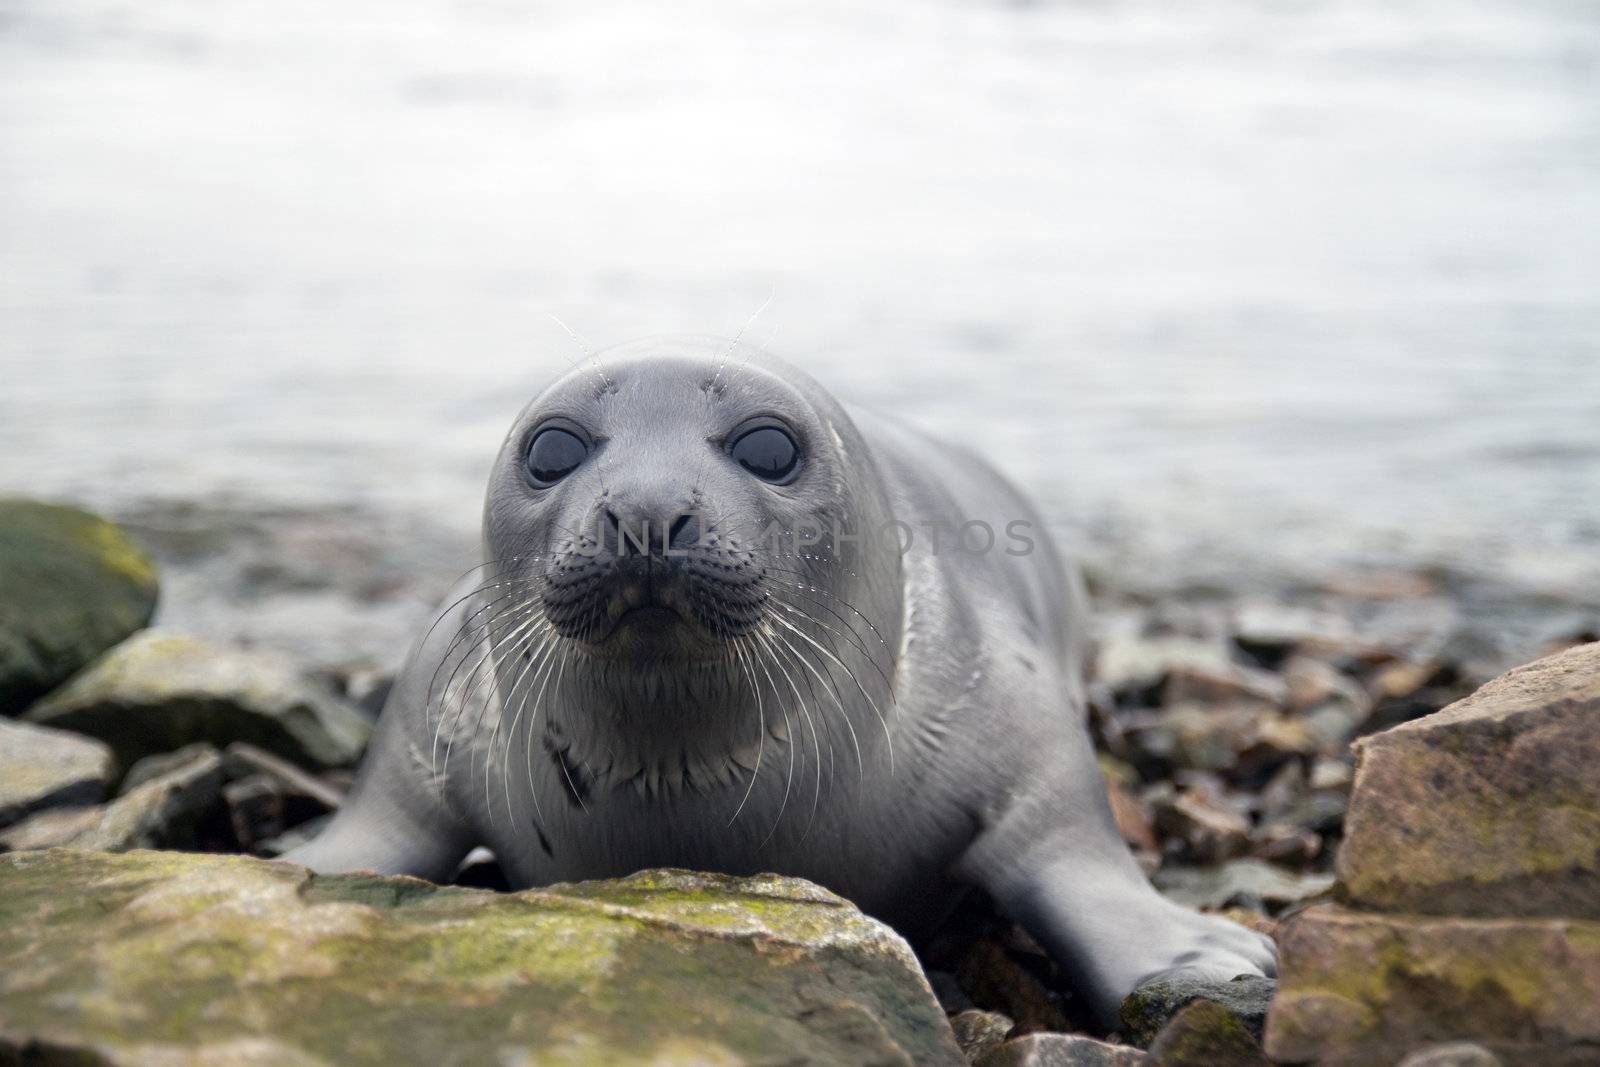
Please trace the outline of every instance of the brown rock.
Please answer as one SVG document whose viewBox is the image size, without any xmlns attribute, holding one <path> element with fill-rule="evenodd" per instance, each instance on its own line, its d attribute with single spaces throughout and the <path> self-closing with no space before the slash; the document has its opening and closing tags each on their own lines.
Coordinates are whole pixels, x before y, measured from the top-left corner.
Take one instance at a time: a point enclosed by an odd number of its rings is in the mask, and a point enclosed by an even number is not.
<svg viewBox="0 0 1600 1067">
<path fill-rule="evenodd" d="M 1241 855 L 1248 850 L 1251 824 L 1245 816 L 1195 792 L 1185 792 L 1174 797 L 1162 799 L 1155 804 L 1156 827 L 1164 836 L 1177 838 L 1182 842 L 1184 854 L 1197 863 L 1216 863 Z"/>
<path fill-rule="evenodd" d="M 1600 1063 L 1600 923 L 1552 919 L 1470 919 L 1357 913 L 1335 905 L 1317 905 L 1289 919 L 1279 928 L 1280 988 L 1267 1017 L 1266 1050 L 1275 1061 L 1297 1064 L 1387 1063 L 1407 1049 L 1445 1040 L 1473 1039 L 1512 1064 Z"/>
<path fill-rule="evenodd" d="M 1330 700 L 1344 700 L 1358 707 L 1365 707 L 1370 701 L 1361 687 L 1354 679 L 1324 660 L 1304 655 L 1294 655 L 1282 667 L 1288 709 L 1295 712 L 1305 711 Z"/>
<path fill-rule="evenodd" d="M 1076 1034 L 1041 1033 L 1026 1036 L 1005 1043 L 976 1061 L 975 1067 L 1142 1067 L 1148 1063 L 1145 1053 L 1136 1048 L 1111 1044 Z"/>
<path fill-rule="evenodd" d="M 1238 1016 L 1220 1004 L 1209 1000 L 1195 1000 L 1182 1009 L 1157 1036 L 1149 1048 L 1149 1067 L 1271 1067 L 1260 1043 Z"/>
<path fill-rule="evenodd" d="M 1509 672 L 1437 714 L 1365 739 L 1357 745 L 1358 767 L 1337 869 L 1352 901 L 1378 909 L 1437 914 L 1555 916 L 1600 920 L 1600 645 L 1583 645 Z"/>
<path fill-rule="evenodd" d="M 1154 827 L 1153 816 L 1149 804 L 1117 780 L 1107 778 L 1108 799 L 1119 831 L 1127 844 L 1137 850 L 1154 852 L 1160 849 Z"/>
<path fill-rule="evenodd" d="M 1012 952 L 991 937 L 985 937 L 972 946 L 961 963 L 958 978 L 975 1003 L 987 1009 L 999 1011 L 1013 1019 L 1018 1033 L 1069 1029 L 1071 1024 L 1060 997 L 1045 980 L 1021 963 Z"/>
<path fill-rule="evenodd" d="M 1267 671 L 1230 664 L 1222 667 L 1194 665 L 1175 666 L 1168 674 L 1162 690 L 1162 704 L 1169 706 L 1188 704 L 1252 704 L 1262 708 L 1276 708 L 1286 704 L 1288 696 L 1284 681 L 1274 674 Z"/>
</svg>

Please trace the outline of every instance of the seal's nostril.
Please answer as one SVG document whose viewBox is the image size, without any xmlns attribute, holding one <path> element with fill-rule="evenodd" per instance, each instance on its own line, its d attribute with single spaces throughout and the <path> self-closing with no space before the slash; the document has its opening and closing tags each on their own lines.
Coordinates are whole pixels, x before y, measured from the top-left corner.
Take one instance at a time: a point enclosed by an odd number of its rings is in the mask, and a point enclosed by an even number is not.
<svg viewBox="0 0 1600 1067">
<path fill-rule="evenodd" d="M 621 551 L 620 520 L 613 510 L 607 508 L 603 510 L 599 533 L 602 547 L 609 553 L 616 554 Z"/>
<path fill-rule="evenodd" d="M 691 529 L 693 514 L 685 513 L 679 515 L 672 521 L 667 538 L 668 544 L 674 548 L 681 548 L 698 539 L 698 527 Z"/>
</svg>

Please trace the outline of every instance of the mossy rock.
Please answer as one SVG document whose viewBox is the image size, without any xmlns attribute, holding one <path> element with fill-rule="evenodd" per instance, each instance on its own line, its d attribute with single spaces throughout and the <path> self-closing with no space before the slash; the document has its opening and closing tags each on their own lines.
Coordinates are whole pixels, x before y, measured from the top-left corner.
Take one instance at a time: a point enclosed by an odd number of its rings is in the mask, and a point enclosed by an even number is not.
<svg viewBox="0 0 1600 1067">
<path fill-rule="evenodd" d="M 1221 981 L 1197 975 L 1178 974 L 1147 982 L 1136 989 L 1125 998 L 1119 1010 L 1124 1035 L 1138 1047 L 1149 1046 L 1187 1006 L 1201 1000 L 1215 1005 L 1230 1015 L 1254 1040 L 1259 1041 L 1264 1027 L 1267 1010 L 1275 989 L 1273 980 L 1257 976 L 1241 976 L 1231 981 Z"/>
<path fill-rule="evenodd" d="M 1266 1050 L 1276 1063 L 1333 1065 L 1394 1062 L 1407 1050 L 1442 1041 L 1474 1039 L 1510 1065 L 1600 1064 L 1600 923 L 1544 918 L 1480 919 L 1360 913 L 1334 905 L 1317 905 L 1288 920 L 1280 932 L 1280 989 L 1268 1015 Z"/>
<path fill-rule="evenodd" d="M 1600 642 L 1575 647 L 1510 671 L 1440 712 L 1370 737 L 1357 744 L 1358 766 L 1337 871 L 1348 902 L 1384 911 L 1455 915 L 1583 918 L 1600 921 L 1600 770 Z"/>
<path fill-rule="evenodd" d="M 372 728 L 363 714 L 302 678 L 291 665 L 265 654 L 211 646 L 187 637 L 151 629 L 131 637 L 27 712 L 26 720 L 95 737 L 110 745 L 125 769 L 144 757 L 204 741 L 223 749 L 233 742 L 248 742 L 299 764 L 328 768 L 351 764 L 361 755 Z"/>
<path fill-rule="evenodd" d="M 107 1067 L 177 1063 L 448 1065 L 772 1064 L 957 1065 L 965 1062 L 909 947 L 896 935 L 843 900 L 806 882 L 767 875 L 743 879 L 669 871 L 507 894 L 368 875 L 320 876 L 293 865 L 244 857 L 151 852 L 102 853 L 55 850 L 0 857 L 0 1062 L 93 1063 Z"/>
<path fill-rule="evenodd" d="M 0 714 L 17 714 L 111 647 L 148 624 L 158 599 L 157 570 L 140 548 L 117 525 L 74 507 L 19 499 L 0 499 Z"/>
</svg>

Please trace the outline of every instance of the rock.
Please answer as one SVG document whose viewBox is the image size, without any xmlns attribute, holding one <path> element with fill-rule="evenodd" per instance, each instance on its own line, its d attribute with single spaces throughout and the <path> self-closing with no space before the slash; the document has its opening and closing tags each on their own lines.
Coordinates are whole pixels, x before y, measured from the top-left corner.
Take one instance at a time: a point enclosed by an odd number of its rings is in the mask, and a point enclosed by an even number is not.
<svg viewBox="0 0 1600 1067">
<path fill-rule="evenodd" d="M 581 1063 L 862 1065 L 952 1067 L 966 1063 L 906 943 L 844 900 L 803 881 L 764 875 L 746 879 L 669 871 L 506 894 L 367 875 L 319 876 L 293 865 L 238 856 L 54 851 L 0 857 L 0 959 L 27 963 L 0 969 L 0 1061 L 12 1062 L 48 1048 L 56 1061 L 115 1067 L 219 1063 L 392 1065 Z"/>
<path fill-rule="evenodd" d="M 1136 851 L 1158 851 L 1159 843 L 1156 837 L 1152 813 L 1148 804 L 1123 783 L 1107 776 L 1107 793 L 1114 819 L 1125 842 Z"/>
<path fill-rule="evenodd" d="M 349 764 L 359 757 L 372 728 L 364 716 L 332 696 L 317 690 L 276 659 L 249 652 L 209 647 L 193 639 L 149 630 L 118 646 L 72 682 L 30 709 L 28 720 L 84 733 L 108 742 L 124 764 L 200 740 L 223 748 L 234 740 L 250 743 L 299 764 L 322 767 Z"/>
<path fill-rule="evenodd" d="M 1242 859 L 1211 867 L 1166 867 L 1154 875 L 1153 882 L 1169 899 L 1190 907 L 1212 909 L 1241 905 L 1269 911 L 1277 911 L 1288 905 L 1311 899 L 1330 890 L 1336 881 L 1332 875 L 1318 874 L 1297 875 L 1258 859 Z"/>
<path fill-rule="evenodd" d="M 1227 671 L 1231 664 L 1226 647 L 1219 641 L 1172 635 L 1150 637 L 1118 634 L 1101 642 L 1095 660 L 1095 680 L 1120 695 L 1149 693 L 1157 689 L 1173 670 L 1183 668 L 1200 670 Z"/>
<path fill-rule="evenodd" d="M 1246 1020 L 1227 1007 L 1210 999 L 1197 999 L 1184 1006 L 1150 1043 L 1149 1067 L 1271 1067 L 1259 1040 L 1259 1031 L 1252 1031 Z"/>
<path fill-rule="evenodd" d="M 1278 668 L 1295 652 L 1324 656 L 1347 655 L 1360 645 L 1348 620 L 1340 615 L 1318 609 L 1265 602 L 1243 604 L 1235 613 L 1232 625 L 1235 643 L 1244 652 L 1267 668 Z"/>
<path fill-rule="evenodd" d="M 1120 1011 L 1125 1037 L 1140 1047 L 1148 1046 L 1187 1004 L 1199 1000 L 1211 1002 L 1230 1014 L 1253 1039 L 1259 1041 L 1276 984 L 1270 979 L 1254 976 L 1240 976 L 1226 983 L 1202 978 L 1180 975 L 1145 983 L 1124 999 Z"/>
<path fill-rule="evenodd" d="M 1370 706 L 1370 699 L 1357 681 L 1327 661 L 1304 655 L 1293 655 L 1282 667 L 1288 711 L 1304 712 L 1328 701 L 1344 701 L 1364 711 Z"/>
<path fill-rule="evenodd" d="M 1502 1067 L 1502 1061 L 1490 1051 L 1472 1042 L 1450 1042 L 1426 1047 L 1411 1053 L 1398 1063 L 1395 1067 Z"/>
<path fill-rule="evenodd" d="M 118 526 L 73 507 L 5 498 L 0 501 L 0 714 L 18 714 L 36 699 L 57 686 L 109 648 L 149 623 L 157 600 L 158 583 L 155 567 Z"/>
<path fill-rule="evenodd" d="M 1243 854 L 1249 847 L 1251 824 L 1247 817 L 1197 792 L 1187 791 L 1174 796 L 1159 798 L 1154 804 L 1156 826 L 1163 836 L 1176 839 L 1182 843 L 1184 856 L 1198 863 L 1216 863 Z"/>
<path fill-rule="evenodd" d="M 1377 909 L 1435 914 L 1546 916 L 1600 920 L 1600 723 L 1600 643 L 1577 647 L 1511 671 L 1439 713 L 1358 742 L 1357 772 L 1337 868 L 1350 901 Z"/>
<path fill-rule="evenodd" d="M 1372 674 L 1369 684 L 1375 698 L 1394 700 L 1408 698 L 1428 686 L 1439 682 L 1448 669 L 1435 659 L 1403 659 L 1385 665 Z"/>
<path fill-rule="evenodd" d="M 1217 706 L 1184 705 L 1153 712 L 1135 712 L 1122 717 L 1131 758 L 1148 777 L 1161 777 L 1176 769 L 1226 771 L 1236 767 L 1239 754 L 1255 735 L 1262 710 L 1252 705 Z"/>
<path fill-rule="evenodd" d="M 957 1043 L 969 1061 L 976 1061 L 991 1049 L 1001 1045 L 1014 1027 L 1013 1020 L 1001 1013 L 970 1009 L 952 1016 L 949 1021 Z"/>
<path fill-rule="evenodd" d="M 206 742 L 197 742 L 175 750 L 144 757 L 130 767 L 119 788 L 119 794 L 124 795 L 150 781 L 164 777 L 181 768 L 185 767 L 207 755 L 217 754 L 216 746 Z"/>
<path fill-rule="evenodd" d="M 1359 913 L 1337 905 L 1315 905 L 1284 922 L 1279 935 L 1281 989 L 1270 1013 L 1265 1049 L 1274 1060 L 1294 1064 L 1389 1063 L 1406 1050 L 1438 1041 L 1472 1039 L 1512 1064 L 1593 1064 L 1600 1059 L 1600 923 L 1563 919 L 1457 918 Z"/>
<path fill-rule="evenodd" d="M 1021 1037 L 1005 1043 L 974 1062 L 976 1067 L 1143 1067 L 1147 1062 L 1146 1054 L 1137 1048 L 1112 1044 L 1076 1034 L 1042 1033 Z"/>
<path fill-rule="evenodd" d="M 1326 747 L 1327 743 L 1311 722 L 1306 719 L 1279 715 L 1264 715 L 1258 719 L 1239 750 L 1236 763 L 1239 775 L 1255 778 L 1265 777 L 1292 760 L 1308 758 Z"/>
<path fill-rule="evenodd" d="M 1319 758 L 1313 764 L 1307 782 L 1308 788 L 1315 791 L 1331 790 L 1347 794 L 1353 779 L 1353 772 L 1348 763 L 1341 759 Z"/>
<path fill-rule="evenodd" d="M 1250 705 L 1263 709 L 1275 709 L 1287 703 L 1288 695 L 1284 681 L 1271 672 L 1229 663 L 1221 666 L 1190 664 L 1175 665 L 1167 674 L 1162 690 L 1162 703 L 1167 706 L 1198 704 Z"/>
<path fill-rule="evenodd" d="M 1254 858 L 1277 864 L 1298 868 L 1312 862 L 1322 851 L 1323 840 L 1321 835 L 1294 825 L 1283 823 L 1271 823 L 1260 827 L 1252 834 L 1250 855 Z"/>
<path fill-rule="evenodd" d="M 0 827 L 6 826 L 34 812 L 52 806 L 93 804 L 101 799 L 110 784 L 115 764 L 108 746 L 76 734 L 0 719 Z"/>
<path fill-rule="evenodd" d="M 1013 1019 L 1018 1033 L 1070 1029 L 1072 1024 L 1061 996 L 1041 972 L 1051 967 L 1047 957 L 1037 956 L 1038 969 L 1024 966 L 1024 954 L 1012 951 L 992 937 L 985 937 L 972 945 L 961 961 L 958 976 L 962 986 L 978 1006 L 1001 1012 Z"/>
<path fill-rule="evenodd" d="M 48 810 L 0 832 L 0 850 L 21 851 L 61 847 L 114 851 L 162 847 L 195 847 L 200 823 L 218 799 L 222 784 L 222 760 L 214 749 L 198 750 L 190 761 L 138 786 L 109 804 L 98 807 Z"/>
</svg>

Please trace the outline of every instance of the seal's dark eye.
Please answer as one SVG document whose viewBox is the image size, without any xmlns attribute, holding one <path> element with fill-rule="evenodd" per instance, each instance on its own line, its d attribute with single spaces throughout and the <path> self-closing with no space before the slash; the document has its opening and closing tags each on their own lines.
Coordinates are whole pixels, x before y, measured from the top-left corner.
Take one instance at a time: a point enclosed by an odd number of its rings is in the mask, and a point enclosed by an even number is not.
<svg viewBox="0 0 1600 1067">
<path fill-rule="evenodd" d="M 551 485 L 570 473 L 584 460 L 588 452 L 587 445 L 576 435 L 566 430 L 552 427 L 540 431 L 534 438 L 528 452 L 527 465 L 529 472 L 536 483 L 542 486 Z"/>
<path fill-rule="evenodd" d="M 792 438 L 782 429 L 770 425 L 753 429 L 739 437 L 732 445 L 729 453 L 745 469 L 758 477 L 771 482 L 781 482 L 794 471 L 798 458 L 798 449 Z"/>
</svg>

